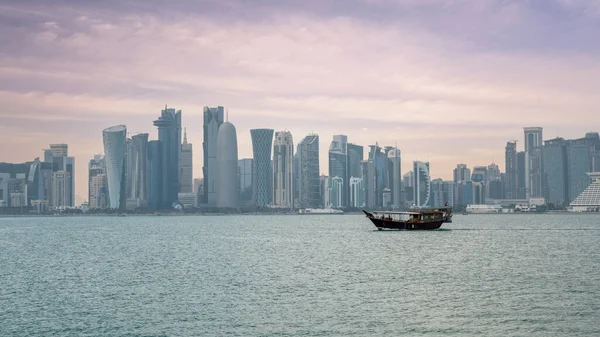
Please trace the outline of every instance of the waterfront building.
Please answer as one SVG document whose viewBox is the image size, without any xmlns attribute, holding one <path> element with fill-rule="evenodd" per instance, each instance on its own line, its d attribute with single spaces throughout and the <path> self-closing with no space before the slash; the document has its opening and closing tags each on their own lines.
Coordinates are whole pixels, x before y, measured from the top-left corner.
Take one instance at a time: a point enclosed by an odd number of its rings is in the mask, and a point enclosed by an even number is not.
<svg viewBox="0 0 600 337">
<path fill-rule="evenodd" d="M 340 208 L 344 207 L 343 202 L 343 189 L 344 183 L 343 178 L 335 176 L 337 177 L 330 177 L 327 181 L 327 191 L 326 202 L 325 206 L 333 208 Z"/>
<path fill-rule="evenodd" d="M 148 193 L 148 207 L 155 210 L 163 208 L 165 204 L 163 192 L 163 181 L 162 183 L 163 176 L 162 172 L 163 168 L 163 158 L 162 153 L 163 147 L 160 140 L 148 141 L 147 158 Z"/>
<path fill-rule="evenodd" d="M 216 107 L 212 107 L 205 106 L 203 113 L 203 168 L 203 177 L 204 181 L 203 188 L 203 194 L 200 202 L 212 206 L 216 206 L 217 196 L 217 192 L 216 188 L 217 184 L 217 156 L 218 148 L 217 148 L 219 128 L 224 123 L 224 107 L 220 106 Z"/>
<path fill-rule="evenodd" d="M 320 207 L 323 207 L 329 204 L 328 187 L 328 183 L 329 177 L 325 175 L 320 175 L 319 180 L 319 187 L 320 203 Z"/>
<path fill-rule="evenodd" d="M 414 201 L 413 199 L 414 195 L 414 172 L 410 171 L 403 175 L 403 185 L 404 195 L 405 199 L 404 200 L 406 205 L 412 205 Z"/>
<path fill-rule="evenodd" d="M 52 172 L 61 171 L 68 172 L 70 181 L 65 185 L 68 189 L 68 190 L 60 192 L 68 197 L 60 199 L 62 203 L 58 207 L 70 207 L 74 206 L 75 198 L 75 161 L 74 157 L 68 157 L 68 144 L 50 144 L 50 151 L 51 155 L 48 156 L 52 163 Z"/>
<path fill-rule="evenodd" d="M 158 127 L 158 136 L 162 149 L 162 184 L 163 202 L 162 207 L 171 207 L 173 203 L 177 201 L 180 183 L 180 163 L 181 141 L 181 122 L 182 114 L 181 110 L 177 110 L 165 107 L 158 119 L 154 121 L 154 126 Z"/>
<path fill-rule="evenodd" d="M 430 167 L 428 162 L 415 161 L 413 164 L 414 180 L 413 184 L 414 186 L 413 200 L 416 207 L 428 207 L 431 194 L 430 175 Z"/>
<path fill-rule="evenodd" d="M 350 177 L 350 206 L 354 208 L 360 208 L 364 207 L 364 189 L 363 178 L 357 177 Z"/>
<path fill-rule="evenodd" d="M 68 155 L 68 144 L 50 144 L 50 152 L 52 157 L 67 157 Z"/>
<path fill-rule="evenodd" d="M 283 131 L 275 133 L 275 137 L 273 149 L 273 194 L 272 198 L 274 207 L 294 209 L 294 196 L 293 167 L 294 163 L 293 148 L 293 141 L 292 134 L 288 131 Z"/>
<path fill-rule="evenodd" d="M 563 206 L 569 203 L 569 192 L 567 148 L 567 142 L 562 138 L 558 138 L 546 141 L 543 150 L 544 172 L 544 178 L 543 180 L 545 184 L 544 195 L 547 203 L 557 206 Z"/>
<path fill-rule="evenodd" d="M 590 176 L 588 174 L 592 168 L 591 148 L 586 144 L 574 143 L 570 143 L 567 148 L 568 176 L 569 201 L 573 200 L 583 192 L 588 187 L 591 182 Z"/>
<path fill-rule="evenodd" d="M 505 194 L 507 199 L 517 199 L 517 184 L 518 180 L 517 171 L 517 141 L 511 141 L 507 143 L 505 150 L 505 171 L 506 176 L 505 185 Z"/>
<path fill-rule="evenodd" d="M 346 186 L 348 182 L 348 165 L 347 142 L 347 135 L 334 135 L 330 145 L 328 154 L 329 156 L 329 177 L 337 177 L 342 180 L 342 205 L 347 205 L 347 190 Z"/>
<path fill-rule="evenodd" d="M 359 178 L 362 176 L 361 163 L 364 159 L 364 150 L 363 146 L 356 145 L 356 144 L 349 143 L 346 145 L 347 149 L 347 172 L 349 179 L 353 177 Z"/>
<path fill-rule="evenodd" d="M 467 166 L 466 164 L 458 164 L 456 168 L 455 168 L 453 172 L 454 178 L 454 182 L 455 184 L 461 182 L 471 181 L 471 171 Z"/>
<path fill-rule="evenodd" d="M 70 192 L 72 188 L 71 183 L 71 177 L 69 172 L 65 171 L 55 171 L 52 175 L 52 190 L 53 194 L 52 199 L 52 207 L 55 208 L 65 207 L 68 205 L 68 201 L 70 197 Z"/>
<path fill-rule="evenodd" d="M 391 182 L 388 186 L 392 192 L 392 204 L 393 208 L 398 209 L 402 206 L 401 195 L 402 177 L 401 170 L 401 151 L 396 148 L 392 148 L 388 153 L 388 157 L 390 161 L 390 178 Z"/>
<path fill-rule="evenodd" d="M 122 125 L 118 125 L 103 130 L 103 139 L 107 180 L 109 196 L 109 204 L 110 208 L 119 209 L 124 209 L 125 205 L 125 167 L 126 145 L 126 126 Z M 54 195 L 60 195 L 60 192 L 55 192 Z M 53 205 L 57 205 L 57 201 L 53 201 Z"/>
<path fill-rule="evenodd" d="M 270 129 L 250 129 L 253 148 L 253 183 L 253 202 L 255 206 L 262 207 L 269 206 L 272 202 L 272 181 L 273 177 L 272 168 L 271 153 L 274 130 Z"/>
<path fill-rule="evenodd" d="M 525 177 L 526 193 L 526 198 L 532 198 L 543 197 L 542 178 L 543 166 L 542 157 L 543 135 L 543 128 L 539 127 L 524 127 L 525 145 L 525 163 L 526 167 L 525 169 L 526 173 Z"/>
<path fill-rule="evenodd" d="M 94 175 L 91 179 L 89 187 L 89 207 L 92 209 L 104 209 L 109 206 L 108 199 L 108 186 L 107 177 L 105 173 L 99 173 Z"/>
<path fill-rule="evenodd" d="M 97 197 L 96 196 L 95 192 L 92 192 L 92 181 L 95 176 L 101 174 L 105 174 L 105 170 L 104 155 L 100 153 L 99 155 L 95 155 L 93 159 L 89 161 L 88 168 L 88 202 L 92 209 L 92 199 Z"/>
<path fill-rule="evenodd" d="M 579 195 L 570 203 L 571 211 L 580 212 L 600 212 L 600 172 L 596 172 L 592 173 L 588 173 L 592 181 L 590 185 Z"/>
<path fill-rule="evenodd" d="M 526 155 L 524 151 L 522 151 L 517 153 L 517 199 L 521 200 L 526 199 L 527 193 L 527 178 L 526 180 L 527 175 L 526 166 L 527 168 L 526 161 Z"/>
<path fill-rule="evenodd" d="M 178 193 L 178 199 L 183 208 L 186 209 L 196 208 L 198 205 L 198 195 L 197 193 L 193 193 L 189 192 L 191 193 Z"/>
<path fill-rule="evenodd" d="M 181 164 L 180 162 L 181 170 L 180 184 L 179 193 L 197 193 L 193 187 L 193 151 L 192 144 L 188 143 L 187 136 L 187 129 L 184 129 L 184 135 L 183 142 L 181 145 L 181 158 L 180 156 Z"/>
<path fill-rule="evenodd" d="M 298 208 L 317 208 L 322 205 L 320 189 L 319 162 L 319 136 L 316 134 L 309 134 L 300 141 L 297 147 L 296 156 L 296 176 L 297 182 L 296 187 L 298 198 Z"/>
<path fill-rule="evenodd" d="M 219 129 L 217 141 L 217 167 L 218 171 L 217 176 L 217 207 L 222 208 L 238 208 L 239 204 L 237 167 L 238 163 L 238 157 L 237 136 L 235 126 L 231 123 L 227 121 L 222 124 Z"/>
<path fill-rule="evenodd" d="M 147 166 L 148 160 L 147 156 L 148 152 L 148 139 L 149 135 L 146 133 L 142 133 L 133 136 L 132 138 L 127 140 L 126 169 L 126 208 L 130 210 L 138 208 L 143 208 L 147 206 L 148 196 L 148 189 L 149 179 L 147 176 L 148 171 Z"/>
<path fill-rule="evenodd" d="M 253 170 L 252 172 L 253 164 L 253 158 L 246 158 L 238 160 L 238 179 L 239 201 L 242 206 L 248 206 L 252 201 L 252 184 Z"/>
</svg>

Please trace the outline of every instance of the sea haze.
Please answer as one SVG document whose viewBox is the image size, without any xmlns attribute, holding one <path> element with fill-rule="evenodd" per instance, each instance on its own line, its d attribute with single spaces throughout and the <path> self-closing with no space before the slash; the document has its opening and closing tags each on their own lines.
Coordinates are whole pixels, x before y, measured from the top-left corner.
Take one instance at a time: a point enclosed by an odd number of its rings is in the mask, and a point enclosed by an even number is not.
<svg viewBox="0 0 600 337">
<path fill-rule="evenodd" d="M 364 216 L 240 216 L 0 218 L 0 336 L 112 336 L 396 336 L 402 334 L 476 336 L 488 335 L 567 336 L 600 335 L 600 218 L 596 215 L 549 215 L 523 215 L 455 216 L 455 224 L 444 224 L 441 230 L 426 232 L 378 232 Z"/>
</svg>

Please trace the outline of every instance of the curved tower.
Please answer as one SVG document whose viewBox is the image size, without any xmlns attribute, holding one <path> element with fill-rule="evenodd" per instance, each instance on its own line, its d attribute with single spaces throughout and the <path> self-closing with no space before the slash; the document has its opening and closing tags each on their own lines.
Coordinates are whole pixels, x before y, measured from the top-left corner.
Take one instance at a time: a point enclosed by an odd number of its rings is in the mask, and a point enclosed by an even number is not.
<svg viewBox="0 0 600 337">
<path fill-rule="evenodd" d="M 253 204 L 260 207 L 268 206 L 272 201 L 272 172 L 271 151 L 274 129 L 250 129 L 252 141 L 254 161 L 253 162 Z"/>
<path fill-rule="evenodd" d="M 235 208 L 239 207 L 238 190 L 238 154 L 236 130 L 233 124 L 229 122 L 224 122 L 219 128 L 217 140 L 217 187 L 216 191 L 217 203 L 217 207 L 222 208 Z"/>
<path fill-rule="evenodd" d="M 105 155 L 106 174 L 108 183 L 109 203 L 109 208 L 124 208 L 125 202 L 125 165 L 126 143 L 126 132 L 127 130 L 125 125 L 119 125 L 102 130 Z"/>
<path fill-rule="evenodd" d="M 431 192 L 430 178 L 429 167 L 429 163 L 419 162 L 421 161 L 415 161 L 414 164 L 414 196 L 413 200 L 416 207 L 426 207 L 429 205 L 429 201 Z"/>
</svg>

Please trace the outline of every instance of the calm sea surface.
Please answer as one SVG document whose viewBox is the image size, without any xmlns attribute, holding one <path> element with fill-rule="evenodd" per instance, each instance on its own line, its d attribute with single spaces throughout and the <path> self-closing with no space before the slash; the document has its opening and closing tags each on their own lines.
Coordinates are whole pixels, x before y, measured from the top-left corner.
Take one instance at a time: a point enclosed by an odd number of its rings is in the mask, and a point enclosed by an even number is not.
<svg viewBox="0 0 600 337">
<path fill-rule="evenodd" d="M 455 224 L 445 224 L 442 230 L 427 232 L 378 232 L 362 215 L 337 216 L 253 216 L 0 218 L 0 336 L 373 336 L 421 335 L 578 336 L 600 335 L 600 215 L 521 215 L 455 216 Z"/>
</svg>

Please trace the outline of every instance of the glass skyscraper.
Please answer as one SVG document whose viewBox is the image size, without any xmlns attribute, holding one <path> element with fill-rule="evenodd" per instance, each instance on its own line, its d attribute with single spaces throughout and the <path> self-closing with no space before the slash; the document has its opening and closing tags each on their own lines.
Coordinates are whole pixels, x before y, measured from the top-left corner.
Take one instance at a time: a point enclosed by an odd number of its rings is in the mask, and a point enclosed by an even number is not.
<svg viewBox="0 0 600 337">
<path fill-rule="evenodd" d="M 217 201 L 217 159 L 217 146 L 219 129 L 224 121 L 224 107 L 220 106 L 216 107 L 204 107 L 203 116 L 203 180 L 203 194 L 200 198 L 201 203 L 215 206 Z"/>
<path fill-rule="evenodd" d="M 181 110 L 169 109 L 166 107 L 161 112 L 161 116 L 153 123 L 158 129 L 158 137 L 161 142 L 163 159 L 162 164 L 162 187 L 164 198 L 162 207 L 170 207 L 172 203 L 178 200 L 178 195 L 180 180 L 180 162 L 181 140 Z"/>
<path fill-rule="evenodd" d="M 296 158 L 296 171 L 297 183 L 296 185 L 298 198 L 299 208 L 316 208 L 320 206 L 321 200 L 319 166 L 319 136 L 316 134 L 310 134 L 301 140 L 297 147 Z"/>
<path fill-rule="evenodd" d="M 272 181 L 273 177 L 272 168 L 271 152 L 272 146 L 274 129 L 250 129 L 253 148 L 253 183 L 253 202 L 255 206 L 262 207 L 266 207 L 272 203 Z"/>
<path fill-rule="evenodd" d="M 118 125 L 103 130 L 103 139 L 105 155 L 105 160 L 109 197 L 109 207 L 115 209 L 124 209 L 125 205 L 125 168 L 126 146 L 126 126 L 122 125 Z"/>
</svg>

